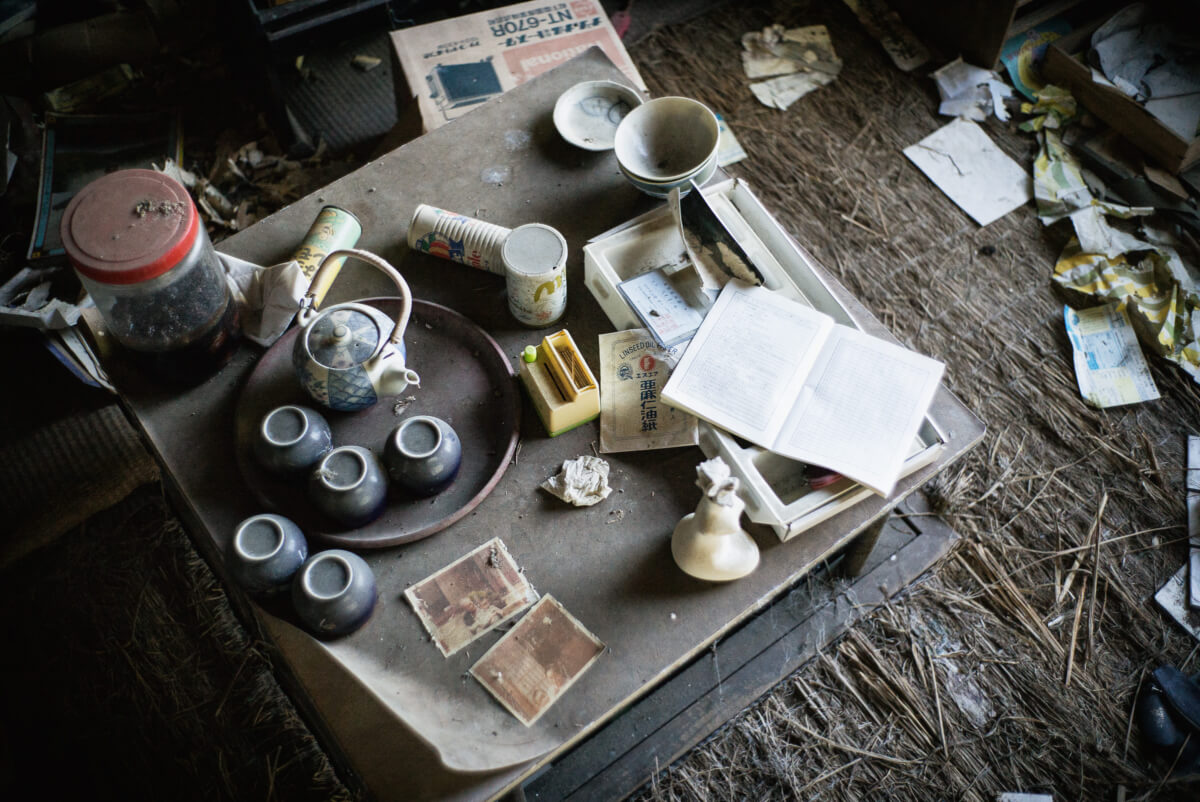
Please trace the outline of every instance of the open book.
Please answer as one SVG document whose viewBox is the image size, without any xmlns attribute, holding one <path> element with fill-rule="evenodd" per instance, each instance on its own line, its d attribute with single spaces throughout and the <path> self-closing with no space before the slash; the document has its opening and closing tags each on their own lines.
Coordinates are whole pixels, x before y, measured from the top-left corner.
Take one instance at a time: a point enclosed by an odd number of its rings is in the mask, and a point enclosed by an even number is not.
<svg viewBox="0 0 1200 802">
<path fill-rule="evenodd" d="M 725 285 L 662 391 L 663 400 L 737 436 L 792 459 L 834 470 L 884 496 L 891 494 L 913 442 L 945 369 L 942 363 L 850 327 L 835 324 L 832 317 L 773 292 L 733 280 Z"/>
</svg>

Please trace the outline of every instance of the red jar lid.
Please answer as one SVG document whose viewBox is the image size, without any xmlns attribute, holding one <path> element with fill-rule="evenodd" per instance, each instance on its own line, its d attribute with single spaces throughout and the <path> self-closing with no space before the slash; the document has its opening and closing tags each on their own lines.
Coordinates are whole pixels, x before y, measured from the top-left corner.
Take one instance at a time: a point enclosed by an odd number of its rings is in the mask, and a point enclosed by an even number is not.
<svg viewBox="0 0 1200 802">
<path fill-rule="evenodd" d="M 69 259 L 80 274 L 102 283 L 126 285 L 148 280 L 163 274 L 179 262 L 192 248 L 199 230 L 199 216 L 185 187 L 165 174 L 145 169 L 128 169 L 111 173 L 89 183 L 71 198 L 61 221 L 61 237 Z"/>
</svg>

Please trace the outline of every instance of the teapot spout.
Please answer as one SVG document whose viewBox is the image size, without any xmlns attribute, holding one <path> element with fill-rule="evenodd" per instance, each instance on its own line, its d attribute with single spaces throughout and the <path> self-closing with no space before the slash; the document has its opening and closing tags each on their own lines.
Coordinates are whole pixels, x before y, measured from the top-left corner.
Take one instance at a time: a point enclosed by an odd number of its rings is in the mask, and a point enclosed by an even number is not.
<svg viewBox="0 0 1200 802">
<path fill-rule="evenodd" d="M 380 396 L 397 395 L 401 393 L 410 386 L 420 387 L 420 376 L 414 371 L 407 368 L 386 370 L 381 376 L 377 388 Z"/>
</svg>

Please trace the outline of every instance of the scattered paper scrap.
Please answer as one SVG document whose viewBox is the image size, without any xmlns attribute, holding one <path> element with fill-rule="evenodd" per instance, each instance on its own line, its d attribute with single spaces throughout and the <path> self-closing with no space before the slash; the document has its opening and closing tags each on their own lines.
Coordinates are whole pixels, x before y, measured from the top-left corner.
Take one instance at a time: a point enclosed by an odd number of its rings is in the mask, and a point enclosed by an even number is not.
<svg viewBox="0 0 1200 802">
<path fill-rule="evenodd" d="M 662 388 L 669 376 L 668 355 L 644 328 L 599 334 L 601 387 L 600 434 L 600 450 L 605 453 L 687 446 L 697 444 L 697 418 L 667 405 L 661 398 Z"/>
<path fill-rule="evenodd" d="M 752 79 L 801 72 L 820 72 L 836 75 L 843 64 L 834 51 L 828 29 L 823 25 L 818 25 L 789 29 L 776 23 L 759 31 L 745 33 L 742 38 L 743 50 L 742 56 L 743 66 L 746 76 Z"/>
<path fill-rule="evenodd" d="M 904 23 L 898 14 L 892 10 L 883 0 L 842 0 L 853 11 L 870 36 L 878 41 L 897 67 L 907 73 L 928 62 L 931 56 L 927 48 Z"/>
<path fill-rule="evenodd" d="M 1003 100 L 1014 96 L 1014 90 L 1002 81 L 995 72 L 965 63 L 960 57 L 931 74 L 937 85 L 941 101 L 939 113 L 946 116 L 962 117 L 981 122 L 991 113 L 1004 122 L 1010 118 Z"/>
<path fill-rule="evenodd" d="M 1090 404 L 1100 409 L 1159 399 L 1159 394 L 1123 304 L 1112 303 L 1078 311 L 1064 306 L 1064 316 L 1067 332 L 1073 348 L 1075 372 L 1082 397 Z"/>
<path fill-rule="evenodd" d="M 812 90 L 828 84 L 836 78 L 842 67 L 842 61 L 835 53 L 827 28 L 821 25 L 790 29 L 777 24 L 765 28 L 760 32 L 749 32 L 742 37 L 744 70 L 748 78 L 777 77 L 751 84 L 750 88 L 758 100 L 767 106 L 783 110 Z"/>
<path fill-rule="evenodd" d="M 564 501 L 577 506 L 591 506 L 607 498 L 613 490 L 608 484 L 609 466 L 605 460 L 588 454 L 575 459 L 564 461 L 559 473 L 547 479 L 540 487 Z"/>
<path fill-rule="evenodd" d="M 769 107 L 785 110 L 793 103 L 810 92 L 831 82 L 837 76 L 816 72 L 812 73 L 799 73 L 777 77 L 750 85 L 750 89 L 759 101 Z"/>
<path fill-rule="evenodd" d="M 1052 84 L 1047 84 L 1034 90 L 1035 103 L 1021 103 L 1021 112 L 1032 116 L 1019 125 L 1020 129 L 1029 132 L 1034 132 L 1046 129 L 1060 129 L 1077 114 L 1077 103 L 1069 90 Z"/>
<path fill-rule="evenodd" d="M 1064 287 L 1101 301 L 1123 301 L 1141 344 L 1175 364 L 1200 382 L 1200 348 L 1193 322 L 1199 301 L 1196 286 L 1175 249 L 1167 243 L 1168 236 L 1146 229 L 1145 249 L 1108 258 L 1101 254 L 1082 252 L 1077 238 L 1069 241 L 1054 269 L 1053 280 Z"/>
<path fill-rule="evenodd" d="M 996 802 L 1053 802 L 1053 798 L 1050 794 L 1034 793 L 1012 792 L 1005 792 L 998 795 Z"/>
<path fill-rule="evenodd" d="M 470 669 L 470 673 L 510 712 L 528 727 L 536 722 L 555 701 L 562 696 L 605 650 L 605 646 L 550 595 L 546 595 Z"/>
<path fill-rule="evenodd" d="M 981 225 L 987 225 L 1033 198 L 1030 176 L 1014 160 L 1002 152 L 975 122 L 958 118 L 914 145 L 904 149 L 903 153 L 954 202 Z"/>
<path fill-rule="evenodd" d="M 494 538 L 423 580 L 405 589 L 405 596 L 442 654 L 449 657 L 484 633 L 513 618 L 537 599 L 537 594 L 520 571 L 503 542 L 498 538 Z"/>
<path fill-rule="evenodd" d="M 1181 626 L 1195 638 L 1200 641 L 1200 610 L 1190 609 L 1188 601 L 1188 565 L 1184 564 L 1157 592 L 1154 597 L 1157 604 Z"/>
<path fill-rule="evenodd" d="M 1057 132 L 1050 130 L 1044 130 L 1038 134 L 1041 148 L 1034 162 L 1034 195 L 1036 199 L 1039 218 L 1043 224 L 1048 225 L 1064 217 L 1073 217 L 1079 211 L 1095 207 L 1107 214 L 1125 218 L 1148 215 L 1154 212 L 1153 207 L 1132 207 L 1100 200 L 1094 197 L 1084 178 L 1081 166 L 1076 157 L 1066 148 Z M 1092 222 L 1084 216 L 1080 216 L 1084 226 Z"/>
</svg>

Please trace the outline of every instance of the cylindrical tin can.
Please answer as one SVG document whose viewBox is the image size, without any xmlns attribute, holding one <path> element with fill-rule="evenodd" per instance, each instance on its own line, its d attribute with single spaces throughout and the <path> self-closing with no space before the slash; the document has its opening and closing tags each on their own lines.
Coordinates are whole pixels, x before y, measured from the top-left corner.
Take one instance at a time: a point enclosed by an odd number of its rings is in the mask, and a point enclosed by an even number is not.
<svg viewBox="0 0 1200 802">
<path fill-rule="evenodd" d="M 505 274 L 499 251 L 501 245 L 510 232 L 508 228 L 428 205 L 422 204 L 416 208 L 408 229 L 407 242 L 410 248 L 425 253 L 479 269 L 499 274 Z"/>
<path fill-rule="evenodd" d="M 567 243 L 560 233 L 548 225 L 533 223 L 520 226 L 510 233 L 501 246 L 501 255 L 505 268 L 508 301 L 511 313 L 522 324 L 535 328 L 550 326 L 565 314 L 567 297 L 566 273 Z"/>
<path fill-rule="evenodd" d="M 336 250 L 355 247 L 361 235 L 362 227 L 357 217 L 347 210 L 328 204 L 321 209 L 301 243 L 291 257 L 299 264 L 306 278 L 310 282 L 325 256 Z M 331 275 L 326 287 L 330 285 L 345 262 L 345 256 L 331 261 L 328 271 Z M 324 291 L 315 300 L 318 305 L 323 301 Z"/>
</svg>

